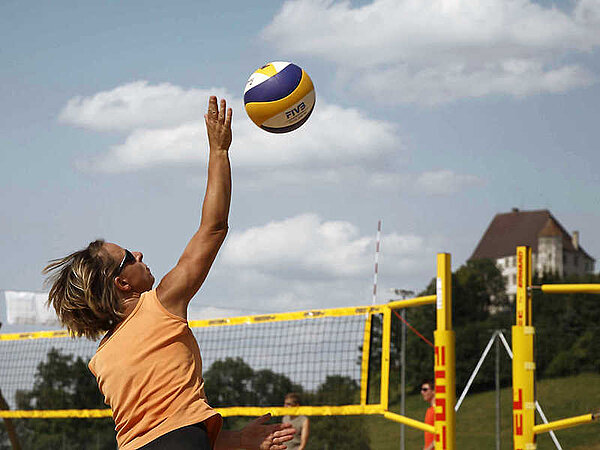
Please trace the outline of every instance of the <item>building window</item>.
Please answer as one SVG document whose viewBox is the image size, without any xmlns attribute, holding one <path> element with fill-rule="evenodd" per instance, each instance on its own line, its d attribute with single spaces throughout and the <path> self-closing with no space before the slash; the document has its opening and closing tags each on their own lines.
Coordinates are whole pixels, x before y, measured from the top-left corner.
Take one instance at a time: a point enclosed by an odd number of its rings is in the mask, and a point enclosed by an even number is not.
<svg viewBox="0 0 600 450">
<path fill-rule="evenodd" d="M 579 261 L 578 255 L 574 255 L 574 264 L 577 268 L 578 265 L 578 261 Z"/>
<path fill-rule="evenodd" d="M 516 285 L 516 274 L 513 274 L 511 277 L 511 279 L 512 285 Z"/>
</svg>

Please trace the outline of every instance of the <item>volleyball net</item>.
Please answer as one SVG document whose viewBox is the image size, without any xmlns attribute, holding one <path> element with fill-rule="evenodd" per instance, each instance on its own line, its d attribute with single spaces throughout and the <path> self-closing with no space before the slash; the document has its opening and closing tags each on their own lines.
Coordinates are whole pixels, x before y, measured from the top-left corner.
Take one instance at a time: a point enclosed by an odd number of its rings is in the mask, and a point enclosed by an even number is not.
<svg viewBox="0 0 600 450">
<path fill-rule="evenodd" d="M 199 344 L 203 360 L 203 373 L 208 402 L 224 416 L 254 416 L 270 412 L 275 416 L 290 414 L 321 415 L 350 415 L 377 414 L 422 430 L 434 432 L 433 426 L 388 411 L 391 336 L 392 320 L 396 309 L 435 304 L 437 312 L 434 353 L 437 396 L 440 405 L 439 418 L 448 417 L 446 429 L 453 428 L 452 406 L 446 408 L 445 393 L 454 394 L 454 342 L 451 328 L 450 297 L 450 254 L 438 254 L 437 294 L 378 305 L 316 310 L 191 321 L 189 325 Z M 64 331 L 0 334 L 0 389 L 10 409 L 0 412 L 2 418 L 89 418 L 110 417 L 111 413 L 96 396 L 75 395 L 82 383 L 95 387 L 95 381 L 87 368 L 87 363 L 96 350 L 98 343 L 81 338 L 73 339 Z M 284 396 L 290 392 L 300 393 L 302 406 L 290 409 L 282 407 Z M 64 400 L 44 401 L 43 393 L 49 390 L 60 396 L 64 391 Z M 453 397 L 448 397 L 448 404 L 454 405 Z"/>
</svg>

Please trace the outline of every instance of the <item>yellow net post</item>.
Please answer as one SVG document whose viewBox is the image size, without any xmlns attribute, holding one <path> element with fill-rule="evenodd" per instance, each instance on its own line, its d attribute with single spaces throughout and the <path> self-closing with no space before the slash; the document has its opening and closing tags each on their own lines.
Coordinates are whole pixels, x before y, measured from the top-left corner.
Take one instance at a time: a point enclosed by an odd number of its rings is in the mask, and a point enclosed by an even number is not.
<svg viewBox="0 0 600 450">
<path fill-rule="evenodd" d="M 532 324 L 532 297 L 531 293 L 532 271 L 531 263 L 532 259 L 530 246 L 518 246 L 517 251 L 517 282 L 516 305 L 516 323 L 512 328 L 513 368 L 513 442 L 515 450 L 534 450 L 536 446 L 533 429 L 535 425 L 535 400 L 534 396 L 535 386 L 535 365 L 533 351 L 533 341 L 535 330 Z"/>
<path fill-rule="evenodd" d="M 382 346 L 381 369 L 381 378 L 380 401 L 381 408 L 384 410 L 388 410 L 389 396 L 389 376 L 390 358 L 391 336 L 391 308 L 387 307 L 384 311 L 382 319 L 383 321 Z"/>
<path fill-rule="evenodd" d="M 368 314 L 365 320 L 365 326 L 363 336 L 361 371 L 361 375 L 360 380 L 361 384 L 360 389 L 360 405 L 366 405 L 368 400 L 369 368 L 370 343 L 371 337 L 371 331 L 372 315 Z"/>
<path fill-rule="evenodd" d="M 454 450 L 456 445 L 455 432 L 455 412 L 454 407 L 456 402 L 455 385 L 455 336 L 452 326 L 451 263 L 451 256 L 447 253 L 439 253 L 437 257 L 437 288 L 436 311 L 436 329 L 434 333 L 435 347 L 435 358 L 434 362 L 435 380 L 435 450 Z"/>
</svg>

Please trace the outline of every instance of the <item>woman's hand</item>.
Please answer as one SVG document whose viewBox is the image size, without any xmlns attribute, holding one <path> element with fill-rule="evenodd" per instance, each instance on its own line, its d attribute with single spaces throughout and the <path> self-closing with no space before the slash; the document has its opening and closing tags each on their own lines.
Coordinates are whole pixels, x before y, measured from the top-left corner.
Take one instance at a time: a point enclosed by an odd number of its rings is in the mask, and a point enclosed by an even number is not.
<svg viewBox="0 0 600 450">
<path fill-rule="evenodd" d="M 226 103 L 225 99 L 221 99 L 219 108 L 217 104 L 217 100 L 216 96 L 210 96 L 207 113 L 204 115 L 209 142 L 210 150 L 228 150 L 232 140 L 231 124 L 232 120 L 232 108 L 226 108 Z"/>
<path fill-rule="evenodd" d="M 282 424 L 262 425 L 270 419 L 271 414 L 266 414 L 249 423 L 241 431 L 242 448 L 247 449 L 272 450 L 285 450 L 287 447 L 284 443 L 292 439 L 295 431 L 290 424 Z"/>
</svg>

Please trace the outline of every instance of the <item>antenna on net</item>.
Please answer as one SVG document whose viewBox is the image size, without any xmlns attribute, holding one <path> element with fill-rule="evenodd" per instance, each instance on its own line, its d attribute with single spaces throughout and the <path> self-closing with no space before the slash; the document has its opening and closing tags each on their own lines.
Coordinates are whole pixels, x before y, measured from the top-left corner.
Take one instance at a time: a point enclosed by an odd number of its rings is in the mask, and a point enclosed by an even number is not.
<svg viewBox="0 0 600 450">
<path fill-rule="evenodd" d="M 380 248 L 381 236 L 381 229 L 382 221 L 381 218 L 378 222 L 378 225 L 376 239 L 375 259 L 374 270 L 374 281 L 373 286 L 372 305 L 376 304 L 377 291 L 378 275 L 378 264 Z"/>
</svg>

